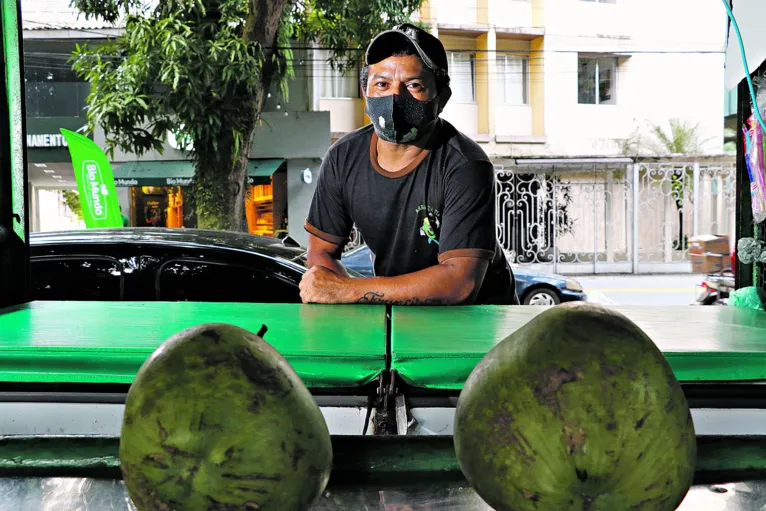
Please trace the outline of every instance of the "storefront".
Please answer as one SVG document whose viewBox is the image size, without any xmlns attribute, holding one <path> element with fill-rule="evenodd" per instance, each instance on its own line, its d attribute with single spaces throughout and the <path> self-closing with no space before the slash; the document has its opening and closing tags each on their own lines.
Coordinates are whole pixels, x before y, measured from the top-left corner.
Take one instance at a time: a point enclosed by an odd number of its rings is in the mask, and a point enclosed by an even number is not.
<svg viewBox="0 0 766 511">
<path fill-rule="evenodd" d="M 85 119 L 78 117 L 26 117 L 27 131 L 26 140 L 28 161 L 28 165 L 31 231 L 46 231 L 80 228 L 80 220 L 64 199 L 66 191 L 75 190 L 77 186 L 74 175 L 70 156 L 66 141 L 60 133 L 62 128 L 77 132 L 82 130 L 85 124 Z"/>
<path fill-rule="evenodd" d="M 278 236 L 284 231 L 304 246 L 308 237 L 303 227 L 315 187 L 320 165 L 331 143 L 330 111 L 311 111 L 309 88 L 312 84 L 307 77 L 297 77 L 289 83 L 289 102 L 274 90 L 265 101 L 260 125 L 256 131 L 249 156 L 247 214 L 251 232 Z M 60 128 L 82 133 L 90 85 L 77 76 L 68 65 L 62 65 L 62 56 L 71 54 L 77 44 L 105 38 L 106 32 L 49 30 L 34 25 L 34 30 L 25 30 L 25 81 L 29 159 L 31 231 L 81 228 L 75 217 L 68 224 L 62 220 L 46 227 L 44 221 L 60 213 L 69 218 L 71 212 L 60 199 L 63 190 L 76 190 L 76 183 L 67 146 L 60 134 Z M 118 200 L 123 214 L 129 217 L 131 226 L 160 225 L 191 228 L 198 224 L 186 193 L 195 173 L 187 154 L 179 150 L 170 132 L 162 151 L 149 151 L 140 157 L 116 148 L 110 160 L 116 179 Z M 97 128 L 91 138 L 103 149 L 107 148 L 103 129 Z M 50 203 L 41 213 L 39 196 Z"/>
<path fill-rule="evenodd" d="M 178 228 L 196 228 L 196 215 L 186 198 L 193 183 L 195 170 L 192 162 L 184 160 L 170 161 L 134 161 L 115 166 L 113 170 L 116 187 L 128 188 L 129 217 L 131 225 Z M 287 191 L 287 165 L 285 159 L 260 159 L 250 161 L 247 172 L 246 212 L 249 232 L 260 235 L 277 236 L 287 233 L 288 224 Z"/>
<path fill-rule="evenodd" d="M 304 224 L 316 185 L 316 177 L 331 140 L 329 112 L 263 112 L 263 124 L 256 129 L 249 157 L 246 209 L 249 231 L 255 234 L 277 236 L 286 233 L 305 247 L 308 237 L 304 229 Z M 189 199 L 189 186 L 193 183 L 195 169 L 189 155 L 178 149 L 169 136 L 161 151 L 149 151 L 140 157 L 116 148 L 111 161 L 121 208 L 132 226 L 162 226 L 180 228 L 196 228 L 197 221 Z M 94 140 L 101 148 L 106 146 L 104 132 L 98 128 L 94 134 Z"/>
</svg>

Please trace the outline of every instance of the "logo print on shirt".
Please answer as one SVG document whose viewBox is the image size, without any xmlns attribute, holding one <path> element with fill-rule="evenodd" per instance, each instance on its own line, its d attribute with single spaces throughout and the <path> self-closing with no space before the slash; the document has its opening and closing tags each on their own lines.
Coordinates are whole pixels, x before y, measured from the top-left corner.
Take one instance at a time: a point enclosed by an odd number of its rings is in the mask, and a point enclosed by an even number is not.
<svg viewBox="0 0 766 511">
<path fill-rule="evenodd" d="M 438 245 L 440 243 L 436 240 L 436 236 L 430 224 L 428 216 L 423 219 L 423 224 L 421 229 L 421 233 L 425 235 L 428 239 L 429 244 L 433 242 Z"/>
<path fill-rule="evenodd" d="M 440 226 L 439 211 L 429 206 L 421 205 L 416 210 L 417 214 L 425 213 L 419 226 L 419 231 L 420 235 L 426 237 L 429 245 L 433 243 L 438 246 L 439 230 Z"/>
</svg>

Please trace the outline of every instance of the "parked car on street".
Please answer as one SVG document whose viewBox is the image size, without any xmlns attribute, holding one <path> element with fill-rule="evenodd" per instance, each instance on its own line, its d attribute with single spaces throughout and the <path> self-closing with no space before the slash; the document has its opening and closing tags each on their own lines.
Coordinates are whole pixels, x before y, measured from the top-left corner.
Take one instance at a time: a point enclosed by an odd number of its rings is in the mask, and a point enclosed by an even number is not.
<svg viewBox="0 0 766 511">
<path fill-rule="evenodd" d="M 30 238 L 30 258 L 33 300 L 168 301 L 252 302 L 269 303 L 300 303 L 299 282 L 307 270 L 305 250 L 289 238 L 281 239 L 234 232 L 194 229 L 141 228 L 93 229 L 47 233 L 31 233 Z M 565 301 L 585 299 L 577 281 L 557 276 L 514 268 L 518 295 L 524 303 L 534 305 L 550 305 Z M 373 275 L 369 248 L 365 245 L 346 253 L 342 260 L 352 276 L 359 278 Z"/>
<path fill-rule="evenodd" d="M 191 229 L 141 228 L 121 228 L 117 229 L 94 229 L 49 233 L 31 233 L 30 238 L 30 257 L 33 300 L 161 301 L 260 302 L 273 303 L 300 303 L 299 282 L 306 269 L 303 256 L 305 249 L 291 245 L 290 241 L 241 233 Z"/>
<path fill-rule="evenodd" d="M 514 265 L 513 270 L 516 282 L 516 291 L 522 304 L 529 305 L 555 305 L 563 302 L 576 301 L 585 301 L 587 297 L 578 281 L 564 276 L 533 271 L 529 269 Z M 363 244 L 358 247 L 347 252 L 342 257 L 342 262 L 346 268 L 353 270 L 362 275 L 369 277 L 374 275 L 373 270 L 371 252 L 367 245 Z"/>
</svg>

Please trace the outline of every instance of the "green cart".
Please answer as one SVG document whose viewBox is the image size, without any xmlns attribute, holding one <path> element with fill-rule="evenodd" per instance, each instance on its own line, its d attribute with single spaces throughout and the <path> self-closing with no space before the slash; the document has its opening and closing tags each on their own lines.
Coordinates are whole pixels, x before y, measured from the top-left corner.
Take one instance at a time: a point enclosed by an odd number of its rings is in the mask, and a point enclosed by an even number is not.
<svg viewBox="0 0 766 511">
<path fill-rule="evenodd" d="M 268 325 L 267 340 L 286 357 L 315 397 L 332 434 L 334 462 L 329 485 L 316 510 L 489 510 L 467 483 L 458 466 L 452 440 L 454 409 L 464 381 L 486 351 L 542 311 L 541 307 L 450 307 L 332 306 L 220 303 L 28 302 L 28 219 L 18 4 L 7 0 L 0 2 L 0 69 L 0 207 L 0 511 L 135 509 L 120 478 L 118 447 L 125 397 L 138 368 L 162 341 L 187 327 L 210 322 L 228 322 L 255 332 Z M 766 313 L 741 309 L 689 307 L 673 308 L 618 308 L 647 332 L 665 354 L 691 403 L 699 452 L 695 485 L 680 508 L 685 511 L 765 509 L 766 497 Z M 740 218 L 740 238 L 749 220 Z"/>
</svg>

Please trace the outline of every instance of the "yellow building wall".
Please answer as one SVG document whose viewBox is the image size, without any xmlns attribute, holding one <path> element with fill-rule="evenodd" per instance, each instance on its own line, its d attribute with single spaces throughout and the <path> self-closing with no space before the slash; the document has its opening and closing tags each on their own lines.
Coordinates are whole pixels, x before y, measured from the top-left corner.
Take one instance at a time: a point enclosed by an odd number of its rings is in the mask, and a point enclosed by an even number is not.
<svg viewBox="0 0 766 511">
<path fill-rule="evenodd" d="M 545 28 L 545 6 L 544 4 L 545 0 L 532 0 L 532 19 L 533 27 L 540 28 Z"/>
<path fill-rule="evenodd" d="M 544 103 L 545 93 L 545 77 L 544 73 L 545 69 L 544 58 L 544 41 L 543 36 L 532 40 L 531 44 L 530 61 L 529 67 L 530 75 L 530 102 L 533 114 L 532 120 L 533 136 L 545 136 L 545 107 Z"/>
<path fill-rule="evenodd" d="M 507 52 L 517 54 L 531 52 L 531 41 L 527 40 L 509 39 L 498 37 L 496 42 L 497 52 Z"/>
<path fill-rule="evenodd" d="M 476 23 L 481 24 L 489 24 L 489 0 L 477 0 L 476 9 L 477 7 L 477 16 Z"/>
</svg>

